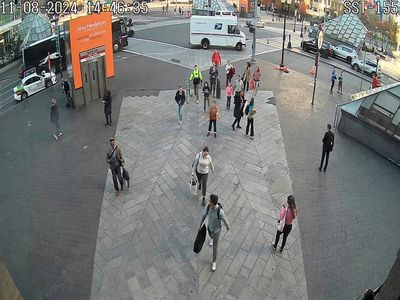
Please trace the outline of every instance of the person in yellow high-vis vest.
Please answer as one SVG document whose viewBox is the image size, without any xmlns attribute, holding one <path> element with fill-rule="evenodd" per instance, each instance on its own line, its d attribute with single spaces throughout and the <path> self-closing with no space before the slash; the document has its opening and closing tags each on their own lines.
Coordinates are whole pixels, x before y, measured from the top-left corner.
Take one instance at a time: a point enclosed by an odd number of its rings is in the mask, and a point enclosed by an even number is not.
<svg viewBox="0 0 400 300">
<path fill-rule="evenodd" d="M 189 80 L 192 81 L 193 79 L 194 92 L 196 96 L 196 100 L 198 104 L 199 94 L 199 86 L 203 79 L 202 73 L 201 72 L 198 68 L 196 64 L 194 67 L 194 69 L 191 74 Z"/>
</svg>

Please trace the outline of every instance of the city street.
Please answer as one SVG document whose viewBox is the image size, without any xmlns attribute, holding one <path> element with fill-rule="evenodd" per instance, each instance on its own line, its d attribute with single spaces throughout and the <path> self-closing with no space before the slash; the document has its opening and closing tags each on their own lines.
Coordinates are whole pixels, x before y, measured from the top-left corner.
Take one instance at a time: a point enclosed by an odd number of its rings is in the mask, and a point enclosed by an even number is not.
<svg viewBox="0 0 400 300">
<path fill-rule="evenodd" d="M 207 80 L 213 49 L 205 50 L 188 47 L 188 21 L 165 17 L 158 23 L 155 14 L 137 21 L 135 34 L 125 51 L 114 54 L 116 91 L 113 97 L 113 126 L 104 126 L 103 102 L 94 100 L 85 107 L 72 110 L 65 108 L 65 97 L 58 85 L 43 91 L 16 105 L 12 97 L 12 88 L 18 83 L 17 66 L 1 75 L 0 88 L 0 155 L 4 158 L 0 180 L 0 254 L 25 299 L 284 299 L 355 299 L 368 288 L 376 288 L 384 281 L 400 247 L 400 208 L 398 200 L 400 176 L 399 167 L 353 139 L 335 129 L 335 147 L 326 173 L 317 172 L 326 123 L 333 123 L 336 105 L 346 102 L 350 94 L 360 91 L 361 78 L 344 63 L 333 59 L 320 61 L 314 108 L 310 105 L 314 79 L 310 73 L 314 58 L 298 49 L 285 51 L 285 64 L 291 72 L 285 73 L 275 70 L 281 59 L 279 26 L 259 30 L 256 61 L 262 72 L 260 93 L 256 96 L 255 139 L 250 141 L 242 130 L 231 131 L 232 111 L 225 110 L 225 97 L 216 100 L 221 110 L 217 138 L 207 136 L 207 118 L 202 112 L 202 98 L 198 106 L 193 100 L 184 106 L 184 125 L 178 125 L 174 92 L 188 77 L 195 62 L 200 65 Z M 194 157 L 205 145 L 209 146 L 217 170 L 210 175 L 208 193 L 218 193 L 232 227 L 229 232 L 223 228 L 215 273 L 210 270 L 211 249 L 206 245 L 198 256 L 191 251 L 202 208 L 198 198 L 189 193 L 190 167 Z M 275 215 L 290 192 L 295 196 L 299 214 L 283 253 L 273 252 L 270 246 L 275 234 Z M 130 188 L 119 196 L 115 194 L 105 158 L 111 136 L 117 137 L 131 175 Z M 219 49 L 224 64 L 230 58 L 240 74 L 252 53 L 249 39 L 247 47 L 240 52 L 229 49 Z M 63 137 L 56 142 L 53 137 L 49 114 L 51 97 L 58 99 Z M 344 94 L 329 93 L 332 64 L 344 67 Z M 362 89 L 368 89 L 371 81 L 365 76 Z M 393 83 L 391 78 L 383 78 L 383 84 Z M 220 69 L 222 83 L 226 79 Z M 247 28 L 242 28 L 250 40 Z"/>
</svg>

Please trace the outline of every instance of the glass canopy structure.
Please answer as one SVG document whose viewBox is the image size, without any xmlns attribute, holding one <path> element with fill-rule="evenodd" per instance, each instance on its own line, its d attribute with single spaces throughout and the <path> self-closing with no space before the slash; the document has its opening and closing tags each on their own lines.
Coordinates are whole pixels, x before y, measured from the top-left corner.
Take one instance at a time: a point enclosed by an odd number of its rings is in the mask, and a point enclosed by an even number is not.
<svg viewBox="0 0 400 300">
<path fill-rule="evenodd" d="M 391 85 L 362 92 L 352 95 L 352 101 L 338 106 L 342 112 L 338 128 L 342 131 L 352 136 L 372 148 L 379 153 L 397 163 L 400 164 L 400 81 Z"/>
<path fill-rule="evenodd" d="M 327 22 L 324 26 L 324 34 L 328 37 L 347 44 L 352 46 L 356 48 L 361 47 L 368 31 L 367 29 L 358 17 L 354 14 L 345 14 L 341 16 L 331 20 Z"/>
<path fill-rule="evenodd" d="M 39 40 L 43 39 L 52 35 L 52 28 L 48 18 L 39 12 L 38 14 L 32 14 L 26 15 L 23 19 L 19 28 L 19 33 L 22 41 L 23 41 L 21 46 L 24 47 Z"/>
</svg>

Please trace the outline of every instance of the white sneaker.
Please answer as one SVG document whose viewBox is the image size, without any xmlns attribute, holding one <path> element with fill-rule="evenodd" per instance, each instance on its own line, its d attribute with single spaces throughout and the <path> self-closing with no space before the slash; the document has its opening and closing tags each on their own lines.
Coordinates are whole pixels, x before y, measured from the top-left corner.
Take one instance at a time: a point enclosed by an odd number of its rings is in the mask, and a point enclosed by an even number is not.
<svg viewBox="0 0 400 300">
<path fill-rule="evenodd" d="M 56 140 L 58 140 L 58 136 L 55 134 L 53 135 Z"/>
<path fill-rule="evenodd" d="M 214 271 L 216 270 L 216 262 L 212 262 L 212 266 L 211 270 Z"/>
<path fill-rule="evenodd" d="M 196 103 L 199 104 L 199 101 L 197 99 Z"/>
<path fill-rule="evenodd" d="M 213 246 L 213 240 L 211 238 L 209 241 L 209 246 Z"/>
<path fill-rule="evenodd" d="M 182 126 L 183 122 L 181 121 L 179 121 L 179 125 Z"/>
<path fill-rule="evenodd" d="M 61 137 L 63 134 L 61 131 L 58 135 L 58 137 Z"/>
</svg>

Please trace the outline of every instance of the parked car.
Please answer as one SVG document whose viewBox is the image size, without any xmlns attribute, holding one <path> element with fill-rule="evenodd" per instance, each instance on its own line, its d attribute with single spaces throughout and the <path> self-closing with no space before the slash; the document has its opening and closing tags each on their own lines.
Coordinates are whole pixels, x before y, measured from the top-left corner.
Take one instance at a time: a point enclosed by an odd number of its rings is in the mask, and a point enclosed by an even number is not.
<svg viewBox="0 0 400 300">
<path fill-rule="evenodd" d="M 264 28 L 265 26 L 265 21 L 264 23 L 261 19 L 257 19 L 257 27 L 260 28 Z M 246 26 L 251 27 L 249 26 L 254 26 L 254 19 L 250 19 L 246 21 Z"/>
<path fill-rule="evenodd" d="M 14 99 L 17 101 L 25 100 L 28 97 L 38 92 L 51 86 L 57 82 L 55 73 L 51 72 L 42 72 L 40 75 L 36 73 L 29 75 L 22 79 L 21 84 L 13 88 L 14 94 Z"/>
<path fill-rule="evenodd" d="M 364 64 L 364 60 L 355 60 L 352 64 L 352 69 L 353 69 L 359 72 L 363 72 L 367 74 L 372 77 L 375 75 L 377 75 L 377 71 L 378 71 L 378 75 L 381 71 L 381 70 L 379 66 L 377 66 L 376 62 L 371 61 L 366 59 Z"/>
<path fill-rule="evenodd" d="M 301 48 L 306 52 L 317 52 L 317 48 L 315 39 L 311 39 L 311 40 L 301 42 Z M 322 47 L 320 51 L 321 56 L 327 58 L 333 55 L 333 48 L 331 44 L 329 42 L 325 41 L 324 41 L 322 45 Z"/>
<path fill-rule="evenodd" d="M 355 49 L 349 47 L 344 45 L 339 45 L 335 47 L 333 47 L 333 57 L 344 59 L 348 64 L 351 64 L 353 60 L 357 60 L 358 59 L 358 55 Z"/>
</svg>

